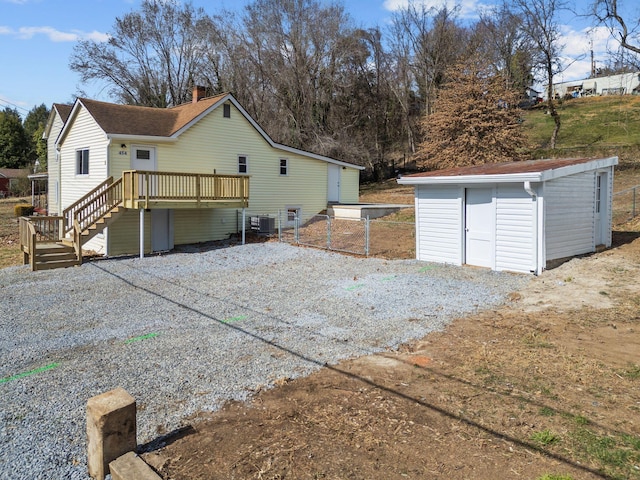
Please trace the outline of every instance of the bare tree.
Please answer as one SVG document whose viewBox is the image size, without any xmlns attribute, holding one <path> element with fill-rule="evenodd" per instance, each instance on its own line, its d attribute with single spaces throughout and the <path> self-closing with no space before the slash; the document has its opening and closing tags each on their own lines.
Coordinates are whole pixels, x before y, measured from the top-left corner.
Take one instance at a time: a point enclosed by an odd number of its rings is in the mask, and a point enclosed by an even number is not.
<svg viewBox="0 0 640 480">
<path fill-rule="evenodd" d="M 591 6 L 591 16 L 597 20 L 600 24 L 605 25 L 609 28 L 613 36 L 619 40 L 621 46 L 637 54 L 640 54 L 640 39 L 637 34 L 640 28 L 640 16 L 636 19 L 625 19 L 621 13 L 622 7 L 622 1 L 614 0 L 596 0 Z"/>
<path fill-rule="evenodd" d="M 503 75 L 486 66 L 486 62 L 475 56 L 447 70 L 449 80 L 440 91 L 432 115 L 423 117 L 423 127 L 426 139 L 420 146 L 418 153 L 419 163 L 428 168 L 442 168 L 490 163 L 517 159 L 526 141 L 520 125 L 520 111 L 517 107 L 519 93 L 507 86 Z"/>
<path fill-rule="evenodd" d="M 561 36 L 557 18 L 561 10 L 566 8 L 563 0 L 513 0 L 514 7 L 521 13 L 522 24 L 521 28 L 533 43 L 535 47 L 534 54 L 535 65 L 543 72 L 547 83 L 547 94 L 548 110 L 554 121 L 554 128 L 549 143 L 549 149 L 555 149 L 557 139 L 561 124 L 561 120 L 555 105 L 553 82 L 555 75 L 561 71 L 560 57 L 563 46 L 561 42 Z"/>
<path fill-rule="evenodd" d="M 533 59 L 532 52 L 534 48 L 533 41 L 522 31 L 522 21 L 509 4 L 503 3 L 498 6 L 482 11 L 478 22 L 472 29 L 472 43 L 475 44 L 475 49 L 486 61 L 491 63 L 496 72 L 500 72 L 504 77 L 507 85 L 525 93 L 527 87 L 531 87 L 533 83 Z"/>
<path fill-rule="evenodd" d="M 196 9 L 189 3 L 182 5 L 176 0 L 143 0 L 139 12 L 132 12 L 116 19 L 114 29 L 108 42 L 100 43 L 88 40 L 79 42 L 75 47 L 70 61 L 70 68 L 79 73 L 83 82 L 104 81 L 112 95 L 124 103 L 162 107 L 179 104 L 187 100 L 193 83 L 202 80 L 207 55 L 209 35 L 215 27 L 211 19 L 201 8 Z"/>
</svg>

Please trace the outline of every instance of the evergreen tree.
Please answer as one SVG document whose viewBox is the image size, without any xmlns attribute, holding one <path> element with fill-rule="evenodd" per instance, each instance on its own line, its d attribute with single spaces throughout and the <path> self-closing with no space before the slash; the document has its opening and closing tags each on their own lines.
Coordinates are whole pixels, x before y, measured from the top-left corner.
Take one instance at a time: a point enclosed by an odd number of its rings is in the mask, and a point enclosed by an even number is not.
<svg viewBox="0 0 640 480">
<path fill-rule="evenodd" d="M 27 157 L 30 162 L 39 161 L 40 165 L 39 171 L 46 171 L 47 165 L 47 147 L 46 142 L 42 137 L 47 120 L 49 115 L 49 111 L 44 104 L 33 108 L 27 115 L 23 123 L 24 130 L 29 139 L 30 147 Z"/>
<path fill-rule="evenodd" d="M 30 147 L 30 140 L 24 129 L 19 113 L 15 110 L 7 107 L 0 114 L 0 167 L 5 168 L 21 168 L 27 166 L 29 162 L 28 155 Z"/>
</svg>

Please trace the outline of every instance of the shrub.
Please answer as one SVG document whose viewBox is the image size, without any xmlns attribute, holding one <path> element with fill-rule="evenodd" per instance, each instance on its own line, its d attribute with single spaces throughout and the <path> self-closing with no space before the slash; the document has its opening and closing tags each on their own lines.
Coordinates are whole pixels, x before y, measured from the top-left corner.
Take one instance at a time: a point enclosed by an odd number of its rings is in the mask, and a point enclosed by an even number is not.
<svg viewBox="0 0 640 480">
<path fill-rule="evenodd" d="M 33 215 L 34 211 L 34 206 L 29 204 L 16 204 L 14 207 L 14 212 L 16 217 L 27 216 Z"/>
</svg>

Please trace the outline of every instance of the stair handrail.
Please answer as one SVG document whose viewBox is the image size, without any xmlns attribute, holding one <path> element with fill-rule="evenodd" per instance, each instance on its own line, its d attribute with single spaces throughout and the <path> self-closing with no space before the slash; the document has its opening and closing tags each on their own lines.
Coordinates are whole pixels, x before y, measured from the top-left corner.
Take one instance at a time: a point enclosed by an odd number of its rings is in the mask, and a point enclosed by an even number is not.
<svg viewBox="0 0 640 480">
<path fill-rule="evenodd" d="M 82 230 L 78 221 L 77 218 L 74 218 L 73 223 L 73 246 L 75 251 L 76 257 L 79 263 L 82 264 Z"/>
<path fill-rule="evenodd" d="M 19 225 L 20 247 L 23 254 L 24 265 L 28 262 L 32 271 L 35 270 L 35 258 L 37 239 L 37 233 L 34 224 L 26 217 L 19 217 Z"/>
<path fill-rule="evenodd" d="M 63 210 L 64 224 L 64 236 L 69 235 L 74 229 L 74 222 L 77 220 L 82 231 L 102 218 L 122 202 L 122 179 L 120 178 L 114 182 L 112 175 L 78 200 Z"/>
</svg>

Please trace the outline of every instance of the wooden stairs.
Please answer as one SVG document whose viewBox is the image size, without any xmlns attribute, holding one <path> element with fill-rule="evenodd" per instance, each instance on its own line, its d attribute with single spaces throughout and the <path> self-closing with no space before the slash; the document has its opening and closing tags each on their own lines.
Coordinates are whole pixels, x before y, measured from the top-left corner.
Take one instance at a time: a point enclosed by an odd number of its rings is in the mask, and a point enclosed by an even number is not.
<svg viewBox="0 0 640 480">
<path fill-rule="evenodd" d="M 122 205 L 122 180 L 118 179 L 114 182 L 112 177 L 109 178 L 63 211 L 62 217 L 50 217 L 38 216 L 20 219 L 20 236 L 25 264 L 29 263 L 33 271 L 70 267 L 82 264 L 82 245 L 120 218 L 126 209 Z"/>
<path fill-rule="evenodd" d="M 73 245 L 67 245 L 62 242 L 57 242 L 55 243 L 46 243 L 38 246 L 35 252 L 34 262 L 35 266 L 34 270 L 43 270 L 68 267 L 78 265 L 81 263 L 78 259 Z"/>
</svg>

